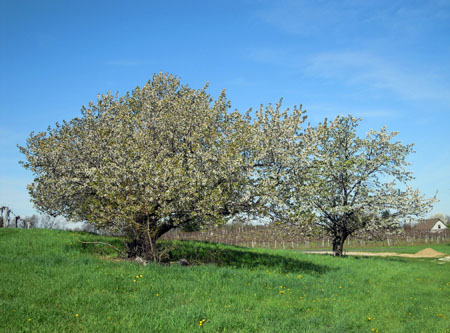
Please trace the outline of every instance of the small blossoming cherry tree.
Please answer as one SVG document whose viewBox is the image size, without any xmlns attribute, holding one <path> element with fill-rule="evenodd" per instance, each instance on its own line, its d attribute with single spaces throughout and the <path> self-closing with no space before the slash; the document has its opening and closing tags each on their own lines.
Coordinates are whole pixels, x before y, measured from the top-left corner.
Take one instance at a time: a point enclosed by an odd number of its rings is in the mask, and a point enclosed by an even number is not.
<svg viewBox="0 0 450 333">
<path fill-rule="evenodd" d="M 326 121 L 315 128 L 307 127 L 303 141 L 311 145 L 307 162 L 302 156 L 301 173 L 291 172 L 287 174 L 291 188 L 290 195 L 290 203 L 299 203 L 290 211 L 303 212 L 305 217 L 312 212 L 314 217 L 309 219 L 312 224 L 325 230 L 333 238 L 333 252 L 335 256 L 342 256 L 345 240 L 359 230 L 365 230 L 370 232 L 391 230 L 398 227 L 399 220 L 422 215 L 431 209 L 435 198 L 427 199 L 407 184 L 414 178 L 406 169 L 407 164 L 406 156 L 414 151 L 411 145 L 405 145 L 393 140 L 398 133 L 389 133 L 384 126 L 380 131 L 371 130 L 364 139 L 357 136 L 356 131 L 360 120 L 350 116 L 339 116 L 332 122 Z"/>
</svg>

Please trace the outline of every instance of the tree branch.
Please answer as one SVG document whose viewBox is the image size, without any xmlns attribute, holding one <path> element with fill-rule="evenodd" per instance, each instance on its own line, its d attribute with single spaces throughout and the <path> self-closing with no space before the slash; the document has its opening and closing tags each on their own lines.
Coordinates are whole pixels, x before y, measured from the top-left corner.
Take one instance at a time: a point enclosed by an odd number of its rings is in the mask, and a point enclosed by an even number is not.
<svg viewBox="0 0 450 333">
<path fill-rule="evenodd" d="M 108 243 L 102 242 L 89 242 L 78 240 L 78 242 L 85 244 L 96 244 L 107 245 L 111 247 L 124 256 L 127 256 L 125 252 L 122 251 L 116 247 Z"/>
</svg>

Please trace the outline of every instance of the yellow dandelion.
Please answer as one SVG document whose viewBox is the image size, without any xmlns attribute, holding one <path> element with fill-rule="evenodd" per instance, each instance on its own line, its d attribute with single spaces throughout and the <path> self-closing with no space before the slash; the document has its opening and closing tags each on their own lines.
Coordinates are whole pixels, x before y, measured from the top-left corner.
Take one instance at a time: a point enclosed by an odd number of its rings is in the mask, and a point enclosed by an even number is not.
<svg viewBox="0 0 450 333">
<path fill-rule="evenodd" d="M 280 294 L 284 294 L 286 292 L 282 290 L 281 289 Z"/>
<path fill-rule="evenodd" d="M 301 277 L 303 276 L 299 274 L 297 277 L 299 279 L 303 278 Z"/>
<path fill-rule="evenodd" d="M 337 287 L 340 289 L 342 289 L 342 286 Z"/>
<path fill-rule="evenodd" d="M 159 293 L 156 293 L 156 296 L 159 297 L 160 296 Z"/>
<path fill-rule="evenodd" d="M 79 314 L 75 314 L 75 317 L 79 317 Z"/>
<path fill-rule="evenodd" d="M 142 274 L 138 276 L 141 278 L 144 276 Z"/>
<path fill-rule="evenodd" d="M 28 318 L 28 321 L 32 321 L 32 319 L 30 318 Z"/>
<path fill-rule="evenodd" d="M 137 280 L 139 277 L 139 275 L 136 275 Z"/>
<path fill-rule="evenodd" d="M 134 282 L 136 282 L 135 278 L 133 281 Z"/>
</svg>

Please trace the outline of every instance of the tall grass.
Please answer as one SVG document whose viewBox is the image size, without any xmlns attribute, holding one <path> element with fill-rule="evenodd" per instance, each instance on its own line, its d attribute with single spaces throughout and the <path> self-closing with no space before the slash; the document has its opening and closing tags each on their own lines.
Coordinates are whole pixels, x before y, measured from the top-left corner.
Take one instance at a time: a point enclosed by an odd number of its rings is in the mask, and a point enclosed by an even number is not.
<svg viewBox="0 0 450 333">
<path fill-rule="evenodd" d="M 105 241 L 120 247 L 120 239 L 51 230 L 25 230 L 3 229 L 0 233 L 0 331 L 12 332 L 23 331 L 100 331 L 193 332 L 198 331 L 223 332 L 390 332 L 450 332 L 450 264 L 431 259 L 383 258 L 336 258 L 284 250 L 253 249 L 202 242 L 168 242 L 170 260 L 174 262 L 182 257 L 195 264 L 186 267 L 175 264 L 140 266 L 130 261 L 119 260 L 113 249 L 91 244 L 83 244 L 77 241 Z M 450 253 L 450 243 L 438 249 Z"/>
</svg>

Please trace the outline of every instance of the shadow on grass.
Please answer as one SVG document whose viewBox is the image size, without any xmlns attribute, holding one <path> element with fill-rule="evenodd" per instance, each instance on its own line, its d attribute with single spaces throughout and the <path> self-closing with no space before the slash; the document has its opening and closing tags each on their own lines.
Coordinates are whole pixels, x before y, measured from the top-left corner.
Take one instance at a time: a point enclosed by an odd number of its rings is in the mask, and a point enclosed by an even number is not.
<svg viewBox="0 0 450 333">
<path fill-rule="evenodd" d="M 103 255 L 110 256 L 121 255 L 118 250 L 125 252 L 124 241 L 118 238 L 104 237 L 90 234 L 86 233 L 79 233 L 70 244 L 66 245 L 66 250 L 74 250 L 83 253 L 98 255 Z"/>
<path fill-rule="evenodd" d="M 194 241 L 175 241 L 173 242 L 162 242 L 162 245 L 169 248 L 169 257 L 172 262 L 183 258 L 194 264 L 207 263 L 215 264 L 219 266 L 229 266 L 248 269 L 260 267 L 271 269 L 277 269 L 284 273 L 297 273 L 304 272 L 321 274 L 338 269 L 329 267 L 325 265 L 318 265 L 306 260 L 301 260 L 280 255 L 266 253 L 249 249 L 242 247 L 232 246 L 223 244 Z"/>
<path fill-rule="evenodd" d="M 177 261 L 183 258 L 193 265 L 206 264 L 214 264 L 218 266 L 227 266 L 250 269 L 253 268 L 261 268 L 274 270 L 278 270 L 283 273 L 312 273 L 321 274 L 338 269 L 322 265 L 316 264 L 306 260 L 301 260 L 282 255 L 266 253 L 259 250 L 254 250 L 243 247 L 233 246 L 217 243 L 194 241 L 160 241 L 158 245 L 168 253 L 167 261 Z M 116 255 L 119 253 L 113 248 L 103 243 L 107 243 L 125 252 L 123 240 L 116 238 L 106 238 L 93 235 L 82 234 L 72 241 L 68 249 L 77 251 L 82 253 L 106 256 Z M 95 242 L 102 242 L 102 244 Z"/>
</svg>

